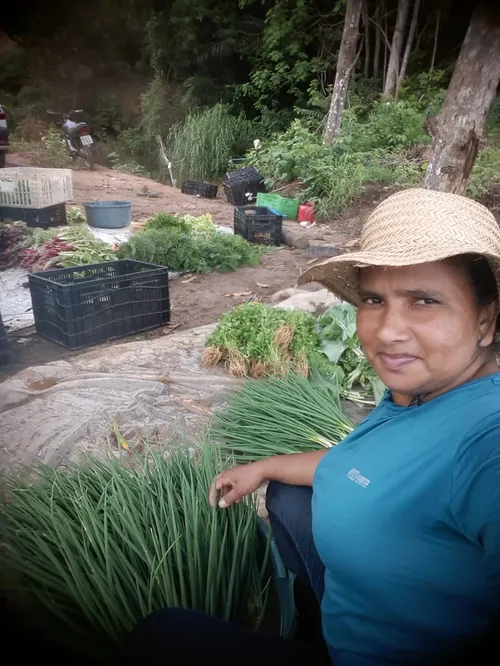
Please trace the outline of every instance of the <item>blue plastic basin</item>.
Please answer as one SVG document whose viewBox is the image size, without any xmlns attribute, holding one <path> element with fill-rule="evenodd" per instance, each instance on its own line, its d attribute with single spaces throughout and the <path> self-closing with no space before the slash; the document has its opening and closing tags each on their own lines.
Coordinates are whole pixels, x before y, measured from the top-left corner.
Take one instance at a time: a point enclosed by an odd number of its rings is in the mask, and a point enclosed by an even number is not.
<svg viewBox="0 0 500 666">
<path fill-rule="evenodd" d="M 123 228 L 131 224 L 131 207 L 132 205 L 130 201 L 96 201 L 83 204 L 88 224 L 93 227 L 102 228 Z"/>
</svg>

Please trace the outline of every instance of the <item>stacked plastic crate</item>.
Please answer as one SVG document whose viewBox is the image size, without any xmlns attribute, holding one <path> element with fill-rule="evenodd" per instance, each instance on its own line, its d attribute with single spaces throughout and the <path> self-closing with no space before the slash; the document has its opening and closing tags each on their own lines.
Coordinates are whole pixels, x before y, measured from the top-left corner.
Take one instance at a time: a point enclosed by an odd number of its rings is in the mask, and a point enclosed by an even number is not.
<svg viewBox="0 0 500 666">
<path fill-rule="evenodd" d="M 0 221 L 9 220 L 26 222 L 28 226 L 46 228 L 50 226 L 58 226 L 66 223 L 66 215 L 65 202 L 71 200 L 73 196 L 72 173 L 71 169 L 53 169 L 22 167 L 12 167 L 0 170 Z"/>
</svg>

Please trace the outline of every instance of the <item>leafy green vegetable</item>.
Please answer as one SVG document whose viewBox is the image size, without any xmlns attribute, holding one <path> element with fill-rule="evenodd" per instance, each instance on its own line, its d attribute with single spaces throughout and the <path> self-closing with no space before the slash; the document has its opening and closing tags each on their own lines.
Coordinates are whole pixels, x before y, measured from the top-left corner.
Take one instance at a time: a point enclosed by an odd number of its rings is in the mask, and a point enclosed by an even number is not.
<svg viewBox="0 0 500 666">
<path fill-rule="evenodd" d="M 334 370 L 342 390 L 346 393 L 350 393 L 356 384 L 361 385 L 363 389 L 372 393 L 377 404 L 383 395 L 385 388 L 363 353 L 359 339 L 356 333 L 356 310 L 351 304 L 340 304 L 333 307 L 318 320 L 317 330 L 321 341 L 320 350 L 334 366 Z"/>
<path fill-rule="evenodd" d="M 353 428 L 352 421 L 340 410 L 339 389 L 336 382 L 314 371 L 309 380 L 292 373 L 281 379 L 274 377 L 259 381 L 251 380 L 245 382 L 240 392 L 231 398 L 226 409 L 216 415 L 210 434 L 217 442 L 221 450 L 231 453 L 238 462 L 249 462 L 268 456 L 311 451 L 335 445 L 349 434 Z"/>
<path fill-rule="evenodd" d="M 315 328 L 315 318 L 310 314 L 300 310 L 286 310 L 279 308 L 271 308 L 259 303 L 248 303 L 237 307 L 222 316 L 216 329 L 207 339 L 204 360 L 205 364 L 209 366 L 222 361 L 226 362 L 229 372 L 236 376 L 251 376 L 256 377 L 271 374 L 281 375 L 293 370 L 307 376 L 309 365 L 309 355 L 319 348 L 319 338 Z"/>
<path fill-rule="evenodd" d="M 19 585 L 19 597 L 60 636 L 64 635 L 100 656 L 121 644 L 138 621 L 156 609 L 178 606 L 257 626 L 263 611 L 267 581 L 264 571 L 268 552 L 258 533 L 255 507 L 250 499 L 232 507 L 231 511 L 221 511 L 209 505 L 209 490 L 222 462 L 217 448 L 206 445 L 200 448 L 195 459 L 185 447 L 173 448 L 161 454 L 150 450 L 128 464 L 122 459 L 105 461 L 89 458 L 81 465 L 65 471 L 40 466 L 33 478 L 22 471 L 11 472 L 3 481 L 0 523 L 4 572 L 8 572 L 10 583 Z"/>
<path fill-rule="evenodd" d="M 205 232 L 188 229 L 182 224 L 178 227 L 173 225 L 165 228 L 147 229 L 138 233 L 127 242 L 121 245 L 117 253 L 118 258 L 129 258 L 164 265 L 174 271 L 206 273 L 216 270 L 228 272 L 234 270 L 241 265 L 258 265 L 262 250 L 257 246 L 251 244 L 240 236 L 216 231 Z"/>
<path fill-rule="evenodd" d="M 211 233 L 215 231 L 215 227 L 213 221 L 212 216 L 208 214 L 199 216 L 194 216 L 187 214 L 181 215 L 164 213 L 160 213 L 146 223 L 143 230 L 147 231 L 152 230 L 166 229 L 173 230 L 181 230 L 187 233 L 193 231 L 197 231 Z"/>
</svg>

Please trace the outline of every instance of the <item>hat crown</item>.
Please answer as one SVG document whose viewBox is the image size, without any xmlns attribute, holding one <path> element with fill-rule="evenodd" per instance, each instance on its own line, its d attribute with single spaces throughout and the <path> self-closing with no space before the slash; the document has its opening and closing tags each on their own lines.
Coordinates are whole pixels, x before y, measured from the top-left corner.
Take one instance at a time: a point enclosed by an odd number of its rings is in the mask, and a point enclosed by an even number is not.
<svg viewBox="0 0 500 666">
<path fill-rule="evenodd" d="M 405 263 L 419 263 L 440 256 L 444 257 L 460 254 L 487 254 L 500 255 L 500 229 L 492 213 L 482 205 L 470 199 L 459 195 L 416 188 L 399 192 L 390 196 L 379 205 L 367 219 L 360 240 L 360 252 L 364 253 L 368 251 L 387 254 L 388 261 L 398 258 L 397 265 L 406 257 Z"/>
</svg>

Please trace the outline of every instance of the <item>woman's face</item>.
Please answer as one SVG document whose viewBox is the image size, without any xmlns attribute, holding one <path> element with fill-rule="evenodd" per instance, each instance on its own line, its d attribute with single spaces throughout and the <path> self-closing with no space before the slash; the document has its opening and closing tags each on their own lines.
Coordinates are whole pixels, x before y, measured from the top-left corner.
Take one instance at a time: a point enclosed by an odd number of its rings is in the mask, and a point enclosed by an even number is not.
<svg viewBox="0 0 500 666">
<path fill-rule="evenodd" d="M 357 331 L 367 357 L 382 381 L 391 389 L 394 401 L 407 405 L 413 396 L 443 392 L 477 376 L 484 364 L 492 361 L 491 354 L 480 353 L 493 342 L 496 302 L 483 309 L 478 308 L 474 292 L 464 269 L 444 262 L 434 262 L 419 265 L 392 268 L 372 267 L 360 269 L 360 302 L 357 318 Z"/>
</svg>

